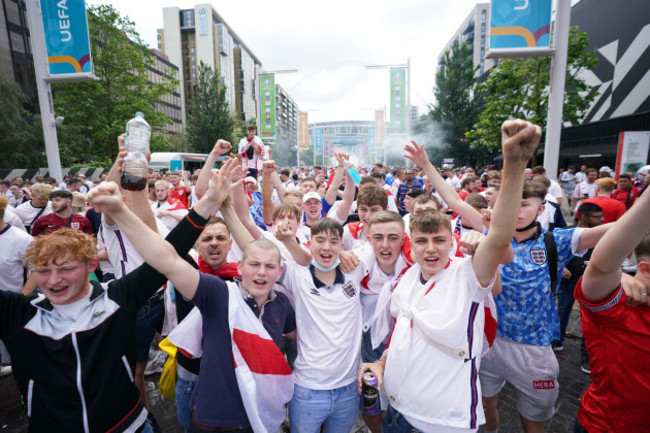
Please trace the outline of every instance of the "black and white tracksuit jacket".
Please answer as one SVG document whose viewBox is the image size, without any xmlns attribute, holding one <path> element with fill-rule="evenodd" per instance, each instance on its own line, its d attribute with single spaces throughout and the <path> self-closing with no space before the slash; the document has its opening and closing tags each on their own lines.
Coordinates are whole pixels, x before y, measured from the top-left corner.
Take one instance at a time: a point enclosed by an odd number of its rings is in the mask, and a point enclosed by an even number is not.
<svg viewBox="0 0 650 433">
<path fill-rule="evenodd" d="M 89 304 L 84 307 L 75 320 L 60 315 L 43 295 L 24 296 L 13 292 L 0 291 L 0 337 L 6 345 L 11 356 L 14 375 L 25 401 L 30 425 L 30 432 L 116 432 L 133 431 L 145 423 L 146 411 L 134 383 L 135 359 L 135 331 L 137 312 L 167 279 L 145 263 L 121 279 L 104 284 L 93 283 Z M 193 211 L 166 237 L 183 257 L 198 238 L 206 221 Z"/>
</svg>

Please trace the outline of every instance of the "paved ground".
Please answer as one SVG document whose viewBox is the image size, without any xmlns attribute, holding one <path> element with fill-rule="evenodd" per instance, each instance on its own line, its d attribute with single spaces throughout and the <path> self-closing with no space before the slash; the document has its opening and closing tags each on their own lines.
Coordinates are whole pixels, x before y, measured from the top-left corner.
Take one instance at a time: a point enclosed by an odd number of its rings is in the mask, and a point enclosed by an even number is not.
<svg viewBox="0 0 650 433">
<path fill-rule="evenodd" d="M 572 433 L 573 424 L 579 403 L 580 397 L 590 382 L 589 376 L 580 371 L 580 339 L 566 338 L 564 346 L 564 351 L 557 354 L 560 367 L 560 389 L 559 396 L 556 406 L 556 414 L 547 424 L 547 432 L 552 433 Z M 27 432 L 27 421 L 13 376 L 0 377 L 0 433 L 22 433 Z M 166 399 L 157 392 L 157 376 L 150 376 L 147 382 L 152 410 L 164 433 L 183 433 L 181 429 L 176 422 L 174 402 Z M 501 394 L 499 405 L 501 420 L 500 433 L 510 433 L 521 432 L 513 389 L 507 386 Z M 579 310 L 573 310 L 568 330 L 576 335 L 581 335 Z M 360 420 L 351 432 L 366 432 L 363 424 Z"/>
</svg>

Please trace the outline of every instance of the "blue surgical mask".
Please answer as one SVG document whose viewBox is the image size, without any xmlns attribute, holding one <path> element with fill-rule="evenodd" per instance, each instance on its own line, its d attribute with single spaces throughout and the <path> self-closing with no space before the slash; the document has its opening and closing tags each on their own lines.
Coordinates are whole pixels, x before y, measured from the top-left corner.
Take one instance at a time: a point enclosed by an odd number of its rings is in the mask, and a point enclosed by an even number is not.
<svg viewBox="0 0 650 433">
<path fill-rule="evenodd" d="M 315 259 L 312 259 L 312 260 L 311 264 L 316 268 L 323 272 L 328 272 L 333 270 L 340 264 L 340 260 L 338 257 L 335 262 L 331 267 L 327 268 L 323 267 L 319 264 L 317 263 Z"/>
</svg>

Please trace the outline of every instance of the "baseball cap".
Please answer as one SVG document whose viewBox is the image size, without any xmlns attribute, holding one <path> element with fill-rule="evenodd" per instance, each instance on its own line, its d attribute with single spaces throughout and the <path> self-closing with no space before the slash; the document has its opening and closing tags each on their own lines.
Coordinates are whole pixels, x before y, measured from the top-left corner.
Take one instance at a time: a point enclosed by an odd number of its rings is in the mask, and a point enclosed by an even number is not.
<svg viewBox="0 0 650 433">
<path fill-rule="evenodd" d="M 302 203 L 304 204 L 307 200 L 312 199 L 316 199 L 319 201 L 321 201 L 321 197 L 320 196 L 317 192 L 311 191 L 303 195 L 303 198 Z"/>
<path fill-rule="evenodd" d="M 244 183 L 245 185 L 250 184 L 257 185 L 257 182 L 255 178 L 251 176 L 249 176 L 244 179 Z"/>
<path fill-rule="evenodd" d="M 421 195 L 425 194 L 425 191 L 419 188 L 413 188 L 409 192 L 408 191 L 406 195 L 412 198 L 415 198 Z"/>
</svg>

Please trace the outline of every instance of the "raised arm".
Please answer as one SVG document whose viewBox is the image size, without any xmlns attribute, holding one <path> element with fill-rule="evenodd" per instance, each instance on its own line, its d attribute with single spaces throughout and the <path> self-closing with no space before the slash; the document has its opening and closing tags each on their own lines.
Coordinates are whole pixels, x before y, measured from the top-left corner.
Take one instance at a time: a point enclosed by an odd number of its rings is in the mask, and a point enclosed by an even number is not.
<svg viewBox="0 0 650 433">
<path fill-rule="evenodd" d="M 243 251 L 254 239 L 251 234 L 238 217 L 232 205 L 232 201 L 229 197 L 223 204 L 220 210 L 227 227 L 235 242 L 239 247 Z"/>
<path fill-rule="evenodd" d="M 276 166 L 274 161 L 270 160 L 264 162 L 262 167 L 263 173 L 261 192 L 262 198 L 262 212 L 263 220 L 266 225 L 272 225 L 272 214 L 275 208 L 275 206 L 272 200 L 273 185 L 272 176 L 276 171 Z"/>
<path fill-rule="evenodd" d="M 342 182 L 345 169 L 345 163 L 348 159 L 348 155 L 340 152 L 336 152 L 335 156 L 338 162 L 333 179 L 328 188 L 325 195 L 326 202 L 331 206 L 335 203 L 337 197 L 337 193 Z"/>
<path fill-rule="evenodd" d="M 255 240 L 260 239 L 262 235 L 261 230 L 255 223 L 250 215 L 249 208 L 245 199 L 246 193 L 243 183 L 238 180 L 243 179 L 244 173 L 240 166 L 234 169 L 235 175 L 231 178 L 238 183 L 233 190 L 233 195 L 234 199 L 232 202 L 237 217 Z M 243 248 L 245 246 L 239 245 Z"/>
<path fill-rule="evenodd" d="M 472 266 L 479 282 L 483 286 L 488 285 L 493 278 L 499 264 L 502 260 L 510 245 L 514 234 L 520 207 L 526 164 L 537 148 L 542 133 L 539 127 L 523 120 L 506 120 L 501 127 L 501 144 L 503 151 L 503 179 L 499 196 L 494 206 L 488 235 L 478 246 L 472 260 Z"/>
<path fill-rule="evenodd" d="M 515 232 L 516 224 L 520 209 L 526 164 L 536 150 L 541 136 L 541 128 L 523 120 L 518 119 L 505 121 L 502 126 L 502 150 L 504 161 L 502 184 L 492 215 L 490 229 L 484 241 L 479 245 L 475 254 L 472 259 L 472 264 L 480 284 L 484 286 L 490 283 L 504 255 L 508 249 Z"/>
<path fill-rule="evenodd" d="M 92 202 L 95 208 L 108 215 L 119 225 L 120 229 L 131 242 L 135 249 L 148 264 L 158 271 L 165 275 L 186 298 L 193 299 L 199 280 L 199 273 L 176 253 L 173 247 L 164 239 L 144 224 L 124 203 L 121 198 L 118 186 L 113 182 L 108 182 L 93 189 L 88 195 L 88 200 Z"/>
<path fill-rule="evenodd" d="M 218 157 L 227 153 L 232 149 L 232 145 L 227 141 L 219 139 L 215 144 L 208 157 L 197 179 L 197 182 L 195 186 L 195 195 L 200 199 L 204 195 L 208 188 L 213 167 Z"/>
<path fill-rule="evenodd" d="M 410 160 L 423 169 L 424 172 L 431 181 L 433 186 L 443 199 L 445 203 L 466 221 L 469 223 L 474 230 L 481 232 L 483 231 L 482 218 L 481 213 L 462 200 L 455 189 L 442 178 L 438 171 L 430 162 L 423 145 L 421 146 L 412 140 L 411 145 L 407 145 L 405 149 L 408 153 L 405 157 Z"/>
<path fill-rule="evenodd" d="M 289 251 L 292 257 L 296 263 L 302 266 L 308 266 L 312 260 L 311 254 L 299 245 L 287 222 L 281 222 L 273 227 L 273 233 L 276 238 L 282 242 Z"/>
<path fill-rule="evenodd" d="M 336 210 L 336 216 L 339 221 L 345 222 L 349 215 L 350 209 L 354 200 L 355 190 L 355 184 L 353 179 L 348 175 L 346 178 L 346 184 L 344 189 L 342 202 Z"/>
<path fill-rule="evenodd" d="M 596 245 L 582 279 L 582 292 L 586 299 L 593 301 L 603 300 L 616 289 L 621 281 L 621 265 L 624 259 L 628 257 L 639 242 L 650 229 L 650 194 L 646 191 L 624 215 L 618 220 L 613 225 L 604 235 Z"/>
<path fill-rule="evenodd" d="M 149 265 L 166 276 L 185 298 L 192 299 L 196 291 L 199 280 L 199 273 L 175 252 L 174 247 L 150 229 L 131 211 L 127 208 L 120 196 L 119 189 L 115 183 L 111 182 L 95 187 L 89 194 L 89 200 L 99 212 L 110 215 L 119 226 L 126 237 L 130 239 L 135 249 Z M 204 208 L 219 206 L 230 192 L 230 179 L 222 171 L 222 175 L 215 174 L 207 194 L 197 205 L 201 210 L 200 202 L 210 202 L 205 204 Z"/>
</svg>

